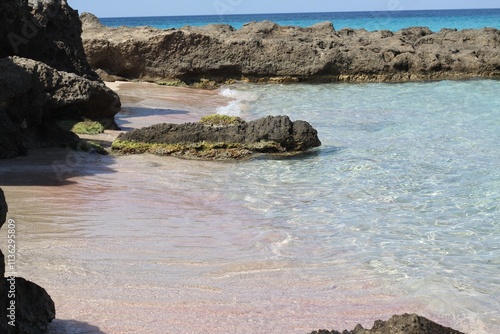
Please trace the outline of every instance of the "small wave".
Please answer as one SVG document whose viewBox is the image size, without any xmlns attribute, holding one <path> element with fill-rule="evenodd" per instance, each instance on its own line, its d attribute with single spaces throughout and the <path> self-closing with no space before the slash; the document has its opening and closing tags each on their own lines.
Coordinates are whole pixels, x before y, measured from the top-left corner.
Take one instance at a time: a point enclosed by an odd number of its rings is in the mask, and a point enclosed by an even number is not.
<svg viewBox="0 0 500 334">
<path fill-rule="evenodd" d="M 226 106 L 221 106 L 216 109 L 217 114 L 225 115 L 230 116 L 241 116 L 242 112 L 242 106 L 241 102 L 237 100 L 238 101 L 232 101 Z"/>
<path fill-rule="evenodd" d="M 237 90 L 225 87 L 220 90 L 219 95 L 230 98 L 235 99 L 227 104 L 229 105 L 218 107 L 216 112 L 219 114 L 231 116 L 240 116 L 244 113 L 250 110 L 252 102 L 257 100 L 258 98 L 257 94 Z"/>
</svg>

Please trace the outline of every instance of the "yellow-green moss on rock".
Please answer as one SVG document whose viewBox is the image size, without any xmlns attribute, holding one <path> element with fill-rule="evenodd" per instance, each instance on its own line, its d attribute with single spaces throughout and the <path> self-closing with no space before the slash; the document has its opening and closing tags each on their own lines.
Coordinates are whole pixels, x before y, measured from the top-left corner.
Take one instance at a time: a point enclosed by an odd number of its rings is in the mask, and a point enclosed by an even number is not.
<svg viewBox="0 0 500 334">
<path fill-rule="evenodd" d="M 129 155 L 132 154 L 142 154 L 146 153 L 163 156 L 172 156 L 196 159 L 222 160 L 229 159 L 239 159 L 244 158 L 252 154 L 252 151 L 240 144 L 232 143 L 213 143 L 201 142 L 197 143 L 175 144 L 143 143 L 117 139 L 112 143 L 112 151 L 119 154 Z"/>
<path fill-rule="evenodd" d="M 100 122 L 88 120 L 82 121 L 81 122 L 69 120 L 67 121 L 58 121 L 58 126 L 65 130 L 71 131 L 77 134 L 88 134 L 92 135 L 99 134 L 104 132 L 105 128 Z"/>
<path fill-rule="evenodd" d="M 215 126 L 223 126 L 234 125 L 244 121 L 240 118 L 235 116 L 231 116 L 218 114 L 213 114 L 211 115 L 203 116 L 200 122 L 204 124 Z"/>
<path fill-rule="evenodd" d="M 254 154 L 280 154 L 287 155 L 301 152 L 321 145 L 317 132 L 311 125 L 303 121 L 292 122 L 287 116 L 270 116 L 248 122 L 237 117 L 221 115 L 211 115 L 205 117 L 198 123 L 173 124 L 169 123 L 157 124 L 144 128 L 121 134 L 114 142 L 112 146 L 112 151 L 118 154 L 136 154 L 149 153 L 157 155 L 169 155 L 188 158 L 216 160 L 235 159 L 241 159 Z"/>
</svg>

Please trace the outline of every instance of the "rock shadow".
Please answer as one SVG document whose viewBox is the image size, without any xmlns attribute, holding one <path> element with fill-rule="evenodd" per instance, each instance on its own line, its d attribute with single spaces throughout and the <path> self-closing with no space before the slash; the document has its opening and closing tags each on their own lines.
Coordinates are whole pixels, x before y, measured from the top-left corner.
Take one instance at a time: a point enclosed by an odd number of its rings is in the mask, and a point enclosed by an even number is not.
<svg viewBox="0 0 500 334">
<path fill-rule="evenodd" d="M 0 165 L 0 186 L 63 186 L 77 183 L 73 179 L 83 176 L 106 174 L 117 172 L 109 166 L 115 162 L 115 157 L 112 156 L 60 148 L 46 148 L 44 149 L 36 149 L 30 150 L 26 156 L 17 157 L 12 159 L 1 160 Z"/>
<path fill-rule="evenodd" d="M 177 115 L 185 115 L 189 114 L 189 111 L 172 109 L 151 108 L 139 107 L 123 107 L 119 114 L 116 115 L 116 121 L 121 130 L 125 131 L 129 131 L 134 129 L 137 127 L 132 127 L 128 125 L 135 124 L 131 119 L 138 118 L 157 117 Z M 141 126 L 147 126 L 155 124 L 160 122 L 153 120 L 147 124 L 141 124 Z"/>
<path fill-rule="evenodd" d="M 48 327 L 47 334 L 107 334 L 98 327 L 85 322 L 82 322 L 74 320 L 66 320 L 55 319 Z"/>
</svg>

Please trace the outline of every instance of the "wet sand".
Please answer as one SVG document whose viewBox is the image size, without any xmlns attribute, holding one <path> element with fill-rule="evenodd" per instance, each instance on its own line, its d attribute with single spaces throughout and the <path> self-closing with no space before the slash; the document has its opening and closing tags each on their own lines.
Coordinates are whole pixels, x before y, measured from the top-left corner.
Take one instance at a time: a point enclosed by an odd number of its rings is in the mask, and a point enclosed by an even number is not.
<svg viewBox="0 0 500 334">
<path fill-rule="evenodd" d="M 122 104 L 122 109 L 116 118 L 117 123 L 122 131 L 106 130 L 103 134 L 95 135 L 79 135 L 83 139 L 92 140 L 102 143 L 105 147 L 110 146 L 111 142 L 122 132 L 144 127 L 160 123 L 175 123 L 196 122 L 200 120 L 203 116 L 216 113 L 218 107 L 222 107 L 228 105 L 233 99 L 219 95 L 217 90 L 205 90 L 177 87 L 162 86 L 152 83 L 120 82 L 106 82 L 107 86 L 115 91 L 119 94 Z"/>
<path fill-rule="evenodd" d="M 232 99 L 219 95 L 217 90 L 200 90 L 188 88 L 162 86 L 151 83 L 114 82 L 112 83 L 107 83 L 108 87 L 116 91 L 120 96 L 123 106 L 118 119 L 118 125 L 124 130 L 134 129 L 162 122 L 179 123 L 199 121 L 205 115 L 216 113 L 217 107 L 226 105 L 230 103 Z"/>
</svg>

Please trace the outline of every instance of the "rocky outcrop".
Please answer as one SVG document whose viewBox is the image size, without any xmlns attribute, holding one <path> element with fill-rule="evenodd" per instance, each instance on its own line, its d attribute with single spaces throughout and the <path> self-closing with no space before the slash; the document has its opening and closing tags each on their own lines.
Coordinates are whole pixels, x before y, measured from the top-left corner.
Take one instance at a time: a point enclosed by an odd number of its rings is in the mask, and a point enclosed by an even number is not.
<svg viewBox="0 0 500 334">
<path fill-rule="evenodd" d="M 38 334 L 46 332 L 49 324 L 55 317 L 55 308 L 54 303 L 46 291 L 46 290 L 39 286 L 22 278 L 17 277 L 14 279 L 5 278 L 0 281 L 0 294 L 1 298 L 0 307 L 0 332 L 7 334 Z M 9 308 L 12 300 L 15 300 L 15 321 L 13 322 L 14 317 L 7 317 L 11 315 Z M 8 298 L 9 292 L 13 290 L 13 286 L 15 286 L 15 299 Z"/>
<path fill-rule="evenodd" d="M 91 68 L 86 60 L 81 38 L 82 30 L 81 23 L 77 12 L 70 7 L 65 0 L 3 0 L 0 4 L 0 43 L 0 58 L 16 55 L 22 57 L 40 61 L 58 70 L 73 73 L 91 80 L 97 80 L 98 76 Z"/>
<path fill-rule="evenodd" d="M 447 327 L 442 326 L 423 317 L 413 314 L 406 314 L 402 315 L 396 315 L 387 321 L 383 321 L 379 320 L 375 322 L 371 330 L 365 329 L 359 324 L 354 330 L 341 332 L 334 330 L 330 331 L 326 330 L 313 331 L 312 334 L 463 334 L 463 333 Z"/>
<path fill-rule="evenodd" d="M 301 152 L 321 145 L 317 132 L 309 123 L 302 121 L 293 122 L 286 116 L 270 116 L 250 122 L 245 121 L 239 118 L 216 115 L 207 117 L 198 123 L 174 124 L 159 124 L 121 134 L 113 144 L 112 149 L 116 152 L 127 154 L 136 153 L 151 153 L 161 155 L 171 155 L 190 158 L 213 159 L 236 159 L 243 158 L 255 153 L 276 153 L 281 154 Z"/>
<path fill-rule="evenodd" d="M 318 82 L 345 81 L 367 82 L 372 81 L 404 81 L 434 79 L 479 77 L 500 78 L 500 31 L 492 28 L 477 30 L 443 30 L 435 33 L 426 28 L 420 27 L 406 29 L 396 32 L 343 29 L 337 32 L 331 23 L 324 23 L 306 28 L 280 26 L 271 22 L 252 22 L 237 30 L 227 25 L 212 25 L 205 27 L 187 27 L 180 29 L 161 30 L 146 27 L 134 28 L 111 28 L 101 25 L 92 14 L 82 14 L 83 28 L 83 42 L 88 59 L 92 67 L 102 69 L 112 74 L 133 79 L 152 80 L 180 80 L 190 83 L 206 79 L 223 82 L 229 79 L 256 81 L 314 81 Z"/>
<path fill-rule="evenodd" d="M 56 124 L 56 120 L 60 118 L 67 118 L 74 119 L 87 118 L 100 121 L 109 126 L 114 125 L 114 116 L 119 109 L 119 101 L 117 95 L 99 81 L 93 81 L 71 73 L 59 71 L 41 62 L 19 57 L 8 57 L 0 60 L 0 158 L 9 158 L 26 153 L 27 148 L 67 145 L 72 143 L 76 143 L 79 139 L 75 134 L 61 130 Z"/>
<path fill-rule="evenodd" d="M 70 119 L 87 118 L 101 122 L 109 128 L 117 128 L 113 117 L 120 109 L 120 101 L 118 95 L 106 87 L 89 65 L 86 59 L 81 38 L 81 24 L 77 12 L 70 8 L 64 0 L 5 0 L 0 3 L 0 97 L 0 159 L 13 157 L 25 154 L 28 149 L 49 146 L 71 145 L 78 141 L 77 136 L 56 127 L 57 118 Z"/>
<path fill-rule="evenodd" d="M 5 272 L 5 263 L 4 256 L 0 250 L 0 333 L 11 334 L 37 334 L 44 333 L 47 329 L 48 325 L 55 317 L 55 308 L 54 303 L 45 290 L 39 286 L 20 277 L 14 277 L 4 278 Z M 7 211 L 7 206 L 4 195 L 0 188 L 0 227 L 5 223 Z M 13 226 L 8 226 L 9 230 L 13 230 Z M 9 221 L 9 225 L 13 224 Z"/>
</svg>

